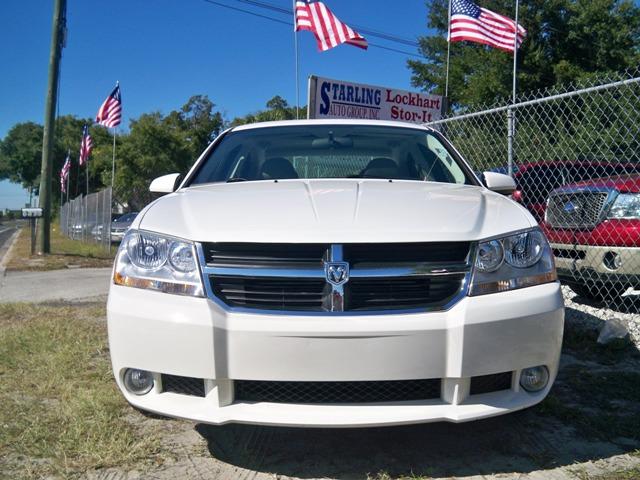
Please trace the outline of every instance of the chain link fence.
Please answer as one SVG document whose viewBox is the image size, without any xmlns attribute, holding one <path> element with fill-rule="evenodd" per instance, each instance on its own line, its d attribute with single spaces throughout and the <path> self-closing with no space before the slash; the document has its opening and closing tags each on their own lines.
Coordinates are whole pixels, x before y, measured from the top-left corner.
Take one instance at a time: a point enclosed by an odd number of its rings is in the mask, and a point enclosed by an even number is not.
<svg viewBox="0 0 640 480">
<path fill-rule="evenodd" d="M 80 195 L 61 206 L 60 215 L 60 227 L 63 234 L 75 240 L 102 245 L 105 250 L 109 250 L 111 243 L 111 207 L 112 195 L 111 188 L 107 188 L 101 191 L 87 195 Z"/>
<path fill-rule="evenodd" d="M 518 103 L 460 112 L 428 125 L 443 132 L 478 172 L 492 171 L 512 175 L 518 187 L 512 198 L 527 208 L 541 225 L 552 245 L 568 305 L 578 305 L 581 311 L 600 319 L 624 316 L 634 325 L 636 338 L 640 339 L 640 294 L 640 285 L 640 68 L 617 75 L 535 93 L 518 99 Z"/>
</svg>

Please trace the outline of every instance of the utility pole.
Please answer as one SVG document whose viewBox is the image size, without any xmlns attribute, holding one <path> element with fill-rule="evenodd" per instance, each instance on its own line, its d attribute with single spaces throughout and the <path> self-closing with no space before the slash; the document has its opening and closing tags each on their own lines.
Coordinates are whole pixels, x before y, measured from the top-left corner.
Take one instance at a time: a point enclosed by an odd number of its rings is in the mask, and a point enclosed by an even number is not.
<svg viewBox="0 0 640 480">
<path fill-rule="evenodd" d="M 50 254 L 50 231 L 52 198 L 51 200 L 52 183 L 54 128 L 58 90 L 58 83 L 60 59 L 64 41 L 66 24 L 66 0 L 54 0 L 53 22 L 48 77 L 47 99 L 46 100 L 40 185 L 39 194 L 39 206 L 44 211 L 38 240 L 38 254 Z"/>
</svg>

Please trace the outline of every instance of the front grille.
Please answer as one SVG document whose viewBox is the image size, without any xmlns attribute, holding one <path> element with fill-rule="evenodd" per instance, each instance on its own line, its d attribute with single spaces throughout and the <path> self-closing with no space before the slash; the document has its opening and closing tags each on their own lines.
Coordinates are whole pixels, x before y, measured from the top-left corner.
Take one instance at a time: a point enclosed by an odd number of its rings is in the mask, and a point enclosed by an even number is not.
<svg viewBox="0 0 640 480">
<path fill-rule="evenodd" d="M 575 229 L 584 228 L 592 228 L 600 222 L 608 196 L 608 192 L 598 191 L 587 191 L 565 192 L 561 191 L 552 194 L 549 199 L 549 203 L 547 209 L 547 222 L 551 227 Z"/>
<path fill-rule="evenodd" d="M 374 403 L 412 401 L 440 398 L 440 379 L 428 379 L 424 380 L 376 381 L 330 382 L 254 381 L 244 380 L 234 380 L 235 402 L 303 403 L 309 404 Z"/>
<path fill-rule="evenodd" d="M 354 278 L 349 281 L 345 298 L 345 310 L 386 310 L 419 308 L 427 305 L 433 308 L 442 307 L 454 296 L 460 291 L 464 274 L 443 276 L 423 277 L 360 278 Z"/>
<path fill-rule="evenodd" d="M 583 260 L 586 256 L 586 252 L 583 250 L 566 249 L 554 248 L 553 251 L 554 256 L 558 258 L 576 260 Z"/>
<path fill-rule="evenodd" d="M 470 395 L 480 394 L 511 389 L 512 377 L 512 372 L 505 372 L 501 373 L 472 377 L 470 387 Z"/>
<path fill-rule="evenodd" d="M 269 310 L 283 310 L 322 311 L 326 283 L 324 279 L 304 278 L 257 277 L 212 275 L 210 279 L 214 294 L 228 305 L 234 307 L 257 308 Z"/>
<path fill-rule="evenodd" d="M 290 267 L 296 268 L 305 267 L 321 267 L 323 259 L 328 248 L 327 244 L 264 244 L 242 243 L 203 243 L 203 250 L 206 264 L 220 266 L 269 267 L 285 268 Z"/>
<path fill-rule="evenodd" d="M 471 267 L 471 242 L 421 242 L 417 243 L 355 244 L 262 244 L 240 243 L 203 243 L 204 273 L 209 278 L 211 294 L 228 306 L 262 310 L 316 312 L 339 311 L 372 311 L 432 309 L 445 309 L 462 290 Z M 327 261 L 349 266 L 349 279 L 339 286 L 331 285 L 324 268 Z"/>
<path fill-rule="evenodd" d="M 204 379 L 199 378 L 187 377 L 165 374 L 161 374 L 162 390 L 164 392 L 169 392 L 192 396 L 205 397 Z"/>
<path fill-rule="evenodd" d="M 420 242 L 397 244 L 392 243 L 378 244 L 344 244 L 344 260 L 349 262 L 353 267 L 379 265 L 399 265 L 427 263 L 438 263 L 442 264 L 464 262 L 468 254 L 470 246 L 469 242 Z"/>
</svg>

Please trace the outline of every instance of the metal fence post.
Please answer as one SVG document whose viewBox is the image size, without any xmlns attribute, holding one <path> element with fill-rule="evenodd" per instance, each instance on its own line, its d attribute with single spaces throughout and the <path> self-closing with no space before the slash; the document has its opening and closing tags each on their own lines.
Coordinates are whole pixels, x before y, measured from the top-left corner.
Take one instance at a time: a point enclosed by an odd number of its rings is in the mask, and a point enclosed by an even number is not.
<svg viewBox="0 0 640 480">
<path fill-rule="evenodd" d="M 508 161 L 507 168 L 509 176 L 513 177 L 514 151 L 513 145 L 514 141 L 514 113 L 512 108 L 508 108 L 507 113 L 507 125 L 508 147 Z"/>
</svg>

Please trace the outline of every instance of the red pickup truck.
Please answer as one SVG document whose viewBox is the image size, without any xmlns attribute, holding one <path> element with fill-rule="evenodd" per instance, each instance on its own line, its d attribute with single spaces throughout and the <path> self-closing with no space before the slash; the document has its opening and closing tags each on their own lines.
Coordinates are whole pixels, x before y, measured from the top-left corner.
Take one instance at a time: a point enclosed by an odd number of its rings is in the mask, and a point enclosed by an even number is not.
<svg viewBox="0 0 640 480">
<path fill-rule="evenodd" d="M 516 201 L 522 204 L 531 212 L 539 223 L 544 217 L 547 199 L 551 191 L 562 186 L 584 181 L 633 173 L 640 173 L 640 166 L 632 162 L 611 162 L 587 160 L 561 161 L 549 161 L 527 162 L 516 167 L 513 176 L 517 188 L 511 197 Z M 506 173 L 506 167 L 498 167 L 495 171 Z"/>
<path fill-rule="evenodd" d="M 553 190 L 548 198 L 544 221 L 542 226 L 553 249 L 559 277 L 582 297 L 599 300 L 611 300 L 623 294 L 629 287 L 640 288 L 640 174 L 631 174 L 570 184 Z"/>
</svg>

